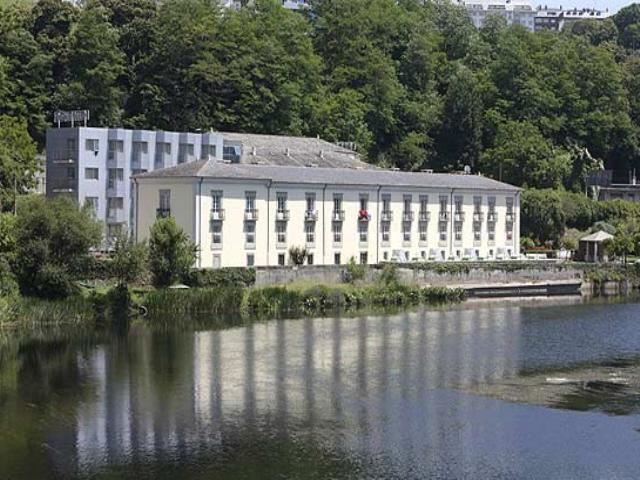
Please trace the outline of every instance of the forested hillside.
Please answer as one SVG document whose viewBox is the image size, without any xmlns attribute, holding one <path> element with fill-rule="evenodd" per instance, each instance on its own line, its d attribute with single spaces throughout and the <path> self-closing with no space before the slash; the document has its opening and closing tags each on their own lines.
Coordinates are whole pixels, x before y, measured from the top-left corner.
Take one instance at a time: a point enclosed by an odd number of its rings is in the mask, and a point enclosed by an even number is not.
<svg viewBox="0 0 640 480">
<path fill-rule="evenodd" d="M 440 170 L 461 169 L 464 165 L 520 186 L 581 188 L 586 172 L 602 163 L 624 177 L 629 169 L 640 167 L 640 58 L 633 49 L 640 44 L 640 5 L 629 6 L 612 19 L 598 23 L 578 22 L 569 33 L 531 33 L 519 27 L 507 27 L 497 18 L 480 31 L 473 28 L 466 12 L 445 2 L 406 0 L 316 0 L 308 13 L 283 10 L 277 1 L 260 0 L 240 11 L 220 11 L 211 0 L 87 0 L 82 8 L 61 0 L 43 0 L 33 3 L 0 1 L 0 115 L 11 117 L 17 130 L 24 120 L 32 138 L 41 146 L 54 109 L 90 108 L 93 125 L 184 130 L 206 129 L 319 136 L 332 141 L 355 141 L 371 162 L 413 170 L 429 168 Z"/>
</svg>

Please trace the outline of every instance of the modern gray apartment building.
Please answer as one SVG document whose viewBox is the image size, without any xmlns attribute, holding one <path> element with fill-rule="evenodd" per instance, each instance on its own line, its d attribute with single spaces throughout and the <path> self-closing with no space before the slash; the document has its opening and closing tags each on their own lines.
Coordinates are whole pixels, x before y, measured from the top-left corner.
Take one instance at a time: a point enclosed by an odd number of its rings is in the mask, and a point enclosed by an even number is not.
<svg viewBox="0 0 640 480">
<path fill-rule="evenodd" d="M 133 231 L 133 217 L 131 191 L 131 179 L 133 175 L 203 159 L 210 159 L 228 163 L 241 163 L 358 168 L 371 168 L 368 164 L 362 162 L 354 151 L 316 138 L 310 138 L 215 132 L 196 133 L 81 127 L 77 128 L 52 128 L 47 131 L 46 150 L 46 191 L 48 196 L 65 195 L 77 200 L 80 205 L 91 204 L 98 219 L 104 222 L 106 240 L 124 230 Z"/>
</svg>

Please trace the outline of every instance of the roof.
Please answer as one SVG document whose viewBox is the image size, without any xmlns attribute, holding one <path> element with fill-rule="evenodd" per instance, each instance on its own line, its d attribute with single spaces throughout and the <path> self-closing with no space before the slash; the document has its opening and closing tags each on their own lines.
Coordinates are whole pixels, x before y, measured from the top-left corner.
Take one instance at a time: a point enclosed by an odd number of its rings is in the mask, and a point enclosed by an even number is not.
<svg viewBox="0 0 640 480">
<path fill-rule="evenodd" d="M 427 187 L 453 189 L 464 189 L 520 191 L 517 187 L 478 175 L 406 172 L 378 169 L 361 169 L 260 165 L 236 164 L 227 164 L 211 160 L 203 160 L 136 175 L 135 179 L 156 178 L 212 178 L 236 180 L 262 180 L 277 183 L 291 183 L 380 186 Z"/>
<path fill-rule="evenodd" d="M 614 236 L 606 232 L 602 231 L 598 231 L 598 232 L 591 234 L 580 239 L 580 241 L 599 243 L 609 240 L 614 238 Z"/>
<path fill-rule="evenodd" d="M 322 167 L 367 168 L 375 168 L 374 166 L 361 160 L 359 154 L 353 150 L 326 141 L 319 138 L 276 135 L 270 135 L 226 132 L 220 132 L 226 144 L 238 143 L 242 145 L 242 152 L 240 163 L 257 164 L 300 166 L 308 166 L 312 164 Z"/>
</svg>

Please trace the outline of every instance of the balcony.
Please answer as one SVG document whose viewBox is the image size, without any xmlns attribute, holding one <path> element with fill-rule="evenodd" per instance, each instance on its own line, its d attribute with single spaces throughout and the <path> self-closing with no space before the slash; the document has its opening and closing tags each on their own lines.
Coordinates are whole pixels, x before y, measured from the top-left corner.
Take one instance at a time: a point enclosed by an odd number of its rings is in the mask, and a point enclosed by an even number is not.
<svg viewBox="0 0 640 480">
<path fill-rule="evenodd" d="M 496 211 L 489 211 L 487 215 L 487 221 L 492 223 L 497 222 L 498 216 Z"/>
<path fill-rule="evenodd" d="M 108 182 L 106 192 L 108 197 L 123 197 L 126 193 L 126 187 L 124 181 L 117 181 L 113 182 Z"/>
<path fill-rule="evenodd" d="M 507 212 L 505 216 L 505 221 L 508 223 L 512 223 L 515 221 L 515 217 L 513 213 L 511 212 Z"/>
<path fill-rule="evenodd" d="M 464 222 L 465 218 L 465 214 L 462 212 L 458 211 L 454 213 L 454 221 L 457 222 Z"/>
<path fill-rule="evenodd" d="M 332 213 L 332 220 L 337 222 L 341 222 L 344 221 L 345 217 L 345 214 L 344 210 L 334 210 Z"/>
<path fill-rule="evenodd" d="M 419 221 L 424 222 L 429 222 L 431 218 L 430 212 L 426 211 L 420 211 L 419 214 Z"/>
<path fill-rule="evenodd" d="M 50 180 L 48 187 L 49 191 L 53 193 L 72 193 L 76 191 L 76 180 L 64 178 L 65 179 L 54 179 Z"/>
<path fill-rule="evenodd" d="M 391 210 L 383 210 L 381 213 L 381 221 L 388 222 L 392 221 L 393 216 Z"/>
<path fill-rule="evenodd" d="M 125 162 L 125 157 L 123 152 L 108 151 L 107 156 L 107 167 L 123 167 Z"/>
<path fill-rule="evenodd" d="M 317 221 L 318 215 L 317 211 L 313 210 L 307 210 L 305 213 L 305 221 L 312 222 L 313 222 Z"/>
<path fill-rule="evenodd" d="M 414 220 L 414 216 L 415 216 L 413 211 L 403 211 L 402 215 L 403 217 L 403 221 L 406 222 L 411 222 Z"/>
<path fill-rule="evenodd" d="M 476 222 L 482 222 L 484 218 L 484 216 L 483 212 L 477 211 L 476 210 L 473 214 L 473 221 Z"/>
<path fill-rule="evenodd" d="M 224 209 L 218 209 L 214 210 L 211 210 L 210 215 L 210 220 L 213 221 L 220 221 L 224 220 L 225 216 L 225 212 Z"/>
<path fill-rule="evenodd" d="M 276 221 L 288 221 L 290 218 L 290 214 L 289 210 L 277 210 L 276 213 Z"/>
<path fill-rule="evenodd" d="M 361 209 L 358 213 L 358 221 L 363 222 L 368 222 L 371 218 L 371 216 L 367 210 Z"/>
<path fill-rule="evenodd" d="M 439 221 L 443 222 L 447 222 L 449 219 L 449 215 L 447 211 L 440 211 L 439 214 Z"/>
<path fill-rule="evenodd" d="M 244 213 L 244 220 L 247 221 L 254 221 L 258 220 L 258 210 L 256 209 L 246 209 Z"/>
<path fill-rule="evenodd" d="M 156 217 L 159 218 L 167 218 L 171 216 L 171 209 L 167 208 L 157 208 L 156 211 Z"/>
</svg>

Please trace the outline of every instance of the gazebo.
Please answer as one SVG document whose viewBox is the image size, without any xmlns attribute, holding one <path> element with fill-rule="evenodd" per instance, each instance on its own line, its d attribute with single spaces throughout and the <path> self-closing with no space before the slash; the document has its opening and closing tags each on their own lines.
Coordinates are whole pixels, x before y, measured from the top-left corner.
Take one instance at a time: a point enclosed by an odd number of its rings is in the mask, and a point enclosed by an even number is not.
<svg viewBox="0 0 640 480">
<path fill-rule="evenodd" d="M 581 238 L 579 242 L 579 258 L 587 262 L 598 262 L 607 260 L 607 256 L 603 244 L 605 241 L 613 239 L 615 236 L 603 231 L 599 231 Z"/>
</svg>

